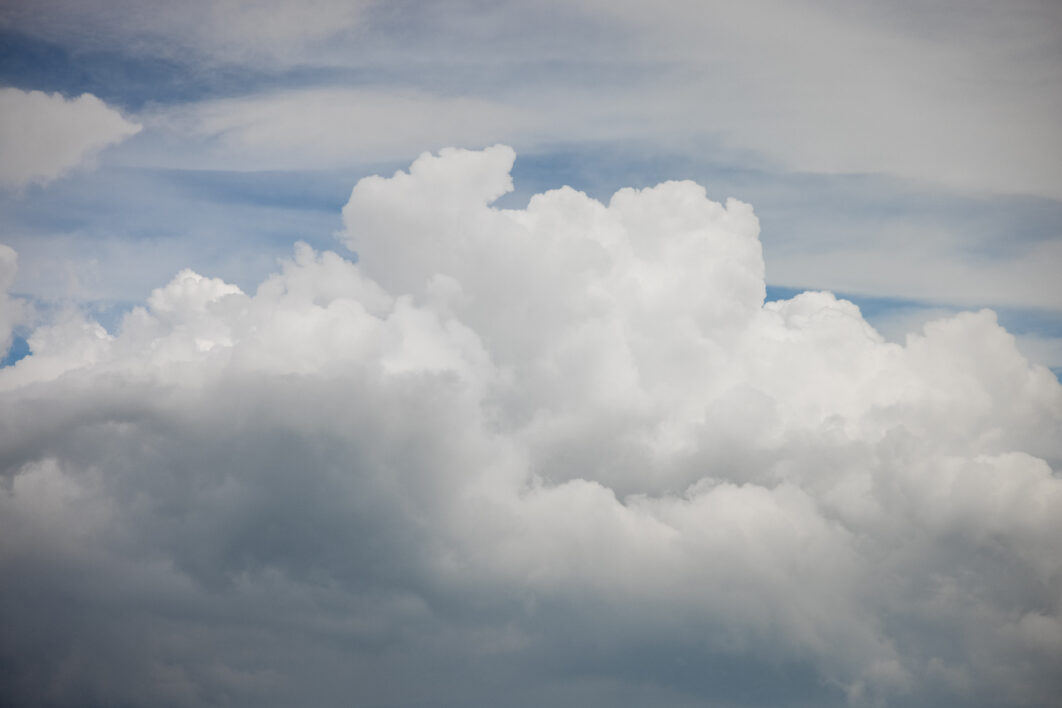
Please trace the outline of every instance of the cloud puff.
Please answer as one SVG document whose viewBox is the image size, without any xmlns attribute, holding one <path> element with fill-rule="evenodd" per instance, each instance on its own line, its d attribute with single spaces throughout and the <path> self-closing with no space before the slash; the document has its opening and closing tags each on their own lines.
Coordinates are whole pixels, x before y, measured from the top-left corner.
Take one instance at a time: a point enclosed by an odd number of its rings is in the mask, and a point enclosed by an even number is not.
<svg viewBox="0 0 1062 708">
<path fill-rule="evenodd" d="M 38 91 L 27 92 L 12 88 L 1 88 L 0 94 L 0 187 L 19 187 L 32 183 L 44 183 L 53 180 L 89 159 L 100 150 L 139 132 L 140 126 L 123 118 L 120 113 L 90 94 L 67 100 L 58 94 L 48 94 Z"/>
<path fill-rule="evenodd" d="M 342 241 L 358 252 L 357 262 L 304 245 L 252 294 L 187 270 L 156 291 L 111 334 L 74 314 L 58 318 L 30 336 L 32 355 L 0 371 L 3 490 L 0 494 L 0 622 L 0 661 L 10 702 L 227 704 L 652 705 L 1049 705 L 1062 689 L 1054 669 L 1062 658 L 1062 479 L 1062 387 L 1048 369 L 1028 364 L 989 310 L 937 320 L 902 345 L 886 342 L 850 303 L 820 291 L 766 304 L 758 221 L 747 203 L 712 201 L 691 181 L 618 191 L 606 205 L 568 188 L 535 195 L 524 210 L 491 207 L 511 186 L 512 149 L 498 146 L 478 152 L 451 150 L 421 156 L 407 172 L 361 180 L 343 211 Z"/>
</svg>

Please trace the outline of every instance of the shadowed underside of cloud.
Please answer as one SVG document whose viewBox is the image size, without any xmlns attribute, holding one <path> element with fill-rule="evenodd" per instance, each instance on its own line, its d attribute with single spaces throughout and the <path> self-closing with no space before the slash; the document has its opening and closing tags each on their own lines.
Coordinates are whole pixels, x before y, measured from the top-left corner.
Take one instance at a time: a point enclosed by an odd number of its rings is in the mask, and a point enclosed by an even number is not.
<svg viewBox="0 0 1062 708">
<path fill-rule="evenodd" d="M 1048 369 L 1028 364 L 989 310 L 931 322 L 902 346 L 884 341 L 851 303 L 817 291 L 766 304 L 758 221 L 746 203 L 712 201 L 691 181 L 617 192 L 606 205 L 566 188 L 534 196 L 525 210 L 490 207 L 511 185 L 512 150 L 501 147 L 421 156 L 408 171 L 359 181 L 343 211 L 342 240 L 358 253 L 358 263 L 304 245 L 252 294 L 186 269 L 126 316 L 116 335 L 72 313 L 40 327 L 29 338 L 32 354 L 0 372 L 0 573 L 0 674 L 4 700 L 13 704 L 336 705 L 832 705 L 1049 705 L 1062 690 L 1056 669 L 1062 657 L 1062 441 L 1062 387 Z"/>
</svg>

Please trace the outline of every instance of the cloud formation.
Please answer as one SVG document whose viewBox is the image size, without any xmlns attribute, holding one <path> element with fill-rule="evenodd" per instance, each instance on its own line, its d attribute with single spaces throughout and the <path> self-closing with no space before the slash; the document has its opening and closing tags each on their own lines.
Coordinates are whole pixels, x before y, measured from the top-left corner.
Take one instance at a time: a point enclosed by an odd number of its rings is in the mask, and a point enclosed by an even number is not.
<svg viewBox="0 0 1062 708">
<path fill-rule="evenodd" d="M 89 93 L 74 99 L 64 99 L 62 95 L 0 87 L 0 187 L 17 188 L 33 183 L 43 184 L 59 177 L 90 159 L 101 149 L 124 140 L 140 131 L 141 126 L 126 120 L 120 113 Z"/>
<path fill-rule="evenodd" d="M 512 149 L 498 145 L 479 152 L 449 149 L 421 156 L 406 173 L 360 180 L 343 211 L 342 241 L 358 254 L 357 262 L 304 245 L 254 292 L 185 270 L 127 315 L 116 334 L 70 313 L 31 335 L 32 355 L 0 371 L 0 573 L 0 670 L 7 702 L 229 704 L 613 705 L 618 701 L 657 705 L 1049 705 L 1062 689 L 1055 669 L 1062 658 L 1062 387 L 1048 369 L 1028 364 L 989 310 L 934 321 L 901 345 L 886 342 L 850 303 L 820 291 L 767 303 L 756 214 L 741 201 L 713 202 L 691 181 L 618 191 L 605 205 L 567 187 L 534 196 L 523 210 L 490 206 L 511 188 Z"/>
</svg>

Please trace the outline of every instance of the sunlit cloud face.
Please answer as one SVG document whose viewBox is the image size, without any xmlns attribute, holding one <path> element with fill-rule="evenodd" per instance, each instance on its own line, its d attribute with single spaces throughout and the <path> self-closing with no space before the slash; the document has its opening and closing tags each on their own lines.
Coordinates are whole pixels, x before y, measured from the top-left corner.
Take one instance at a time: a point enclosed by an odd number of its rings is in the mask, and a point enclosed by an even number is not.
<svg viewBox="0 0 1062 708">
<path fill-rule="evenodd" d="M 0 508 L 0 654 L 9 702 L 222 704 L 655 705 L 1049 705 L 1062 689 L 1062 551 L 1062 387 L 1048 369 L 1028 363 L 991 311 L 961 313 L 932 322 L 901 344 L 886 342 L 851 303 L 819 290 L 767 303 L 759 221 L 748 203 L 714 201 L 693 181 L 617 191 L 605 204 L 569 187 L 534 195 L 523 209 L 491 206 L 512 188 L 511 148 L 424 154 L 405 172 L 359 180 L 342 212 L 341 240 L 358 259 L 302 245 L 254 290 L 184 269 L 128 313 L 113 333 L 74 311 L 54 318 L 28 335 L 31 355 L 0 371 L 3 480 Z"/>
</svg>

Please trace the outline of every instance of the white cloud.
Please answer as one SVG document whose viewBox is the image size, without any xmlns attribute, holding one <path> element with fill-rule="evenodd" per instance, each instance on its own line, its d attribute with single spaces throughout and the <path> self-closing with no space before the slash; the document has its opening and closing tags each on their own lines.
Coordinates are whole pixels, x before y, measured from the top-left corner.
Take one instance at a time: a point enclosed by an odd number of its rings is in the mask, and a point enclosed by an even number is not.
<svg viewBox="0 0 1062 708">
<path fill-rule="evenodd" d="M 343 240 L 360 254 L 357 263 L 303 246 L 253 294 L 186 270 L 154 293 L 111 336 L 74 315 L 39 328 L 30 339 L 33 355 L 0 372 L 4 490 L 0 494 L 0 621 L 17 631 L 0 639 L 13 697 L 71 704 L 91 694 L 106 702 L 261 703 L 611 704 L 616 696 L 642 695 L 655 704 L 1048 705 L 1058 693 L 1062 494 L 1062 387 L 1047 369 L 1029 364 L 989 310 L 939 319 L 901 344 L 884 341 L 852 304 L 820 291 L 766 304 L 759 225 L 750 205 L 715 202 L 690 181 L 618 191 L 606 205 L 568 188 L 534 196 L 526 209 L 494 209 L 489 203 L 511 188 L 511 148 L 423 154 L 407 172 L 359 181 L 343 211 Z"/>
<path fill-rule="evenodd" d="M 902 343 L 908 334 L 920 332 L 927 322 L 954 316 L 959 312 L 956 308 L 928 307 L 909 305 L 899 305 L 879 313 L 871 319 L 874 327 L 891 341 Z M 1043 335 L 1034 331 L 1016 335 L 1016 344 L 1024 356 L 1031 361 L 1055 369 L 1062 368 L 1062 338 Z"/>
<path fill-rule="evenodd" d="M 90 94 L 67 100 L 58 94 L 48 94 L 38 91 L 27 92 L 12 88 L 1 88 L 0 96 L 0 186 L 12 188 L 34 183 L 42 184 L 55 179 L 89 160 L 100 150 L 136 134 L 141 128 L 123 118 L 120 113 Z"/>
</svg>

